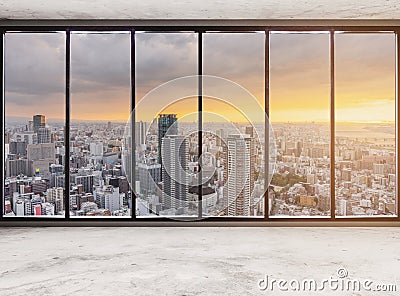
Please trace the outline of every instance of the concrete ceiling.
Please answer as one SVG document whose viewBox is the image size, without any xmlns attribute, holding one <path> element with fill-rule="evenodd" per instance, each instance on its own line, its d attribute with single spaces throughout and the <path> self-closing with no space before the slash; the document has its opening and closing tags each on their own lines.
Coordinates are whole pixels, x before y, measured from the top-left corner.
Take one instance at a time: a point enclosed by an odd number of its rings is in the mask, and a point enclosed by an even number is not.
<svg viewBox="0 0 400 296">
<path fill-rule="evenodd" d="M 11 19 L 23 20 L 32 19 L 60 19 L 64 20 L 77 19 L 114 19 L 137 20 L 147 19 L 151 20 L 158 19 L 248 19 L 296 19 L 370 19 L 375 20 L 382 19 L 387 20 L 400 19 L 400 0 L 364 0 L 360 1 L 348 0 L 234 0 L 178 0 L 172 1 L 156 0 L 22 0 L 0 0 L 0 19 Z"/>
</svg>

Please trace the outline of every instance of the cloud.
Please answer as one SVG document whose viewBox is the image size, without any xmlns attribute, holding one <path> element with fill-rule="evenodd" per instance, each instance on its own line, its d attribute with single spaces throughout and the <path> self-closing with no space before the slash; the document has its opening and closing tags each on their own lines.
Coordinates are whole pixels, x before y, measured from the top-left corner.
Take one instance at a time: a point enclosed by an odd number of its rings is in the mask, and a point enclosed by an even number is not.
<svg viewBox="0 0 400 296">
<path fill-rule="evenodd" d="M 93 34 L 72 33 L 71 36 L 71 92 L 78 93 L 82 92 L 87 93 L 104 89 L 112 89 L 129 88 L 130 84 L 130 34 L 126 33 L 116 34 L 117 33 Z"/>
<path fill-rule="evenodd" d="M 312 120 L 312 110 L 316 108 L 329 114 L 330 90 L 329 35 L 325 34 L 271 34 L 271 113 L 273 117 L 275 109 L 285 121 L 295 117 L 297 121 L 301 116 L 305 120 Z M 343 113 L 345 108 L 352 109 L 345 114 L 351 114 L 353 119 L 356 114 L 369 113 L 377 102 L 389 110 L 394 108 L 393 102 L 395 86 L 395 34 L 335 34 L 335 106 L 338 114 Z M 386 111 L 376 115 L 383 120 L 388 116 Z M 299 114 L 294 116 L 294 111 Z"/>
<path fill-rule="evenodd" d="M 265 47 L 265 33 L 210 33 L 204 35 L 203 52 L 203 72 L 207 75 L 213 75 L 223 77 L 233 81 L 244 87 L 263 102 L 264 95 L 264 83 Z"/>
<path fill-rule="evenodd" d="M 138 33 L 135 35 L 136 47 L 136 92 L 139 100 L 149 91 L 170 80 L 184 76 L 197 75 L 197 36 L 193 33 Z"/>
<path fill-rule="evenodd" d="M 30 33 L 7 33 L 5 37 L 5 90 L 9 93 L 22 94 L 30 96 L 40 96 L 44 97 L 59 93 L 64 93 L 65 87 L 65 35 L 61 33 Z M 21 104 L 24 102 L 20 101 L 14 103 Z"/>
<path fill-rule="evenodd" d="M 72 33 L 71 38 L 71 95 L 72 109 L 76 117 L 94 116 L 111 118 L 114 114 L 125 114 L 130 98 L 130 34 L 82 34 Z M 64 110 L 60 107 L 64 101 L 65 79 L 65 33 L 7 33 L 5 40 L 5 79 L 7 115 L 19 116 L 21 112 L 28 112 L 36 108 L 64 117 Z M 326 108 L 329 97 L 329 34 L 271 34 L 270 55 L 271 101 L 271 114 L 274 107 L 280 110 L 302 108 L 304 115 L 307 108 Z M 350 102 L 354 98 L 353 106 L 362 97 L 370 101 L 385 98 L 390 99 L 394 89 L 395 73 L 395 34 L 337 34 L 336 39 L 336 77 L 337 97 Z M 135 34 L 136 46 L 136 87 L 137 101 L 149 91 L 163 83 L 179 77 L 197 74 L 198 39 L 196 33 L 151 33 L 139 32 Z M 220 76 L 230 79 L 242 85 L 262 101 L 264 89 L 264 55 L 265 37 L 263 33 L 208 33 L 203 35 L 203 66 L 204 74 Z M 52 108 L 61 112 L 51 112 Z"/>
</svg>

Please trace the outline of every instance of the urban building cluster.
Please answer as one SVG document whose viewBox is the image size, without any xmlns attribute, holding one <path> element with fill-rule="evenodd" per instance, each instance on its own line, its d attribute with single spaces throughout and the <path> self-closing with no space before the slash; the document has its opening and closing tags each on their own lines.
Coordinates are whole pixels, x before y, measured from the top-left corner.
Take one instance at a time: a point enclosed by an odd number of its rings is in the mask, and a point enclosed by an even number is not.
<svg viewBox="0 0 400 296">
<path fill-rule="evenodd" d="M 176 114 L 161 114 L 151 123 L 140 122 L 136 123 L 136 160 L 137 176 L 136 180 L 137 210 L 137 216 L 150 216 L 154 215 L 169 216 L 197 216 L 199 212 L 199 196 L 202 196 L 201 208 L 202 216 L 248 216 L 263 215 L 263 190 L 264 186 L 263 169 L 263 145 L 255 135 L 254 127 L 244 124 L 237 124 L 233 127 L 218 123 L 207 122 L 203 124 L 202 143 L 198 143 L 197 123 L 179 121 Z M 201 159 L 198 150 L 201 144 Z"/>
<path fill-rule="evenodd" d="M 371 124 L 365 123 L 362 127 L 363 133 L 353 134 L 344 132 L 335 136 L 335 210 L 337 216 L 396 215 L 395 195 L 396 191 L 396 160 L 394 124 Z M 276 167 L 269 191 L 271 215 L 288 216 L 330 216 L 330 191 L 331 187 L 330 156 L 330 131 L 328 123 L 273 123 L 278 154 Z M 376 135 L 369 128 L 378 126 L 384 132 Z M 353 129 L 343 127 L 344 131 Z"/>
<path fill-rule="evenodd" d="M 44 115 L 35 115 L 25 122 L 7 122 L 5 130 L 5 158 L 4 203 L 6 216 L 65 216 L 64 200 L 66 187 L 65 172 L 66 158 L 69 157 L 69 203 L 71 216 L 130 216 L 133 208 L 137 217 L 162 216 L 197 216 L 199 212 L 199 196 L 202 196 L 201 211 L 203 216 L 264 216 L 265 166 L 263 135 L 255 132 L 264 130 L 264 126 L 235 123 L 204 122 L 201 143 L 198 143 L 198 123 L 180 121 L 176 114 L 160 114 L 151 122 L 135 122 L 134 166 L 124 158 L 124 142 L 132 140 L 126 134 L 126 123 L 83 121 L 72 121 L 70 131 L 70 155 L 66 156 L 64 123 L 55 121 L 47 123 Z M 277 152 L 272 179 L 268 187 L 270 216 L 329 216 L 331 203 L 330 132 L 328 123 L 274 123 L 273 128 Z M 392 124 L 382 124 L 381 129 L 386 131 L 374 137 L 372 133 L 353 135 L 340 134 L 335 136 L 335 211 L 338 216 L 396 215 L 396 159 L 394 129 Z M 136 196 L 136 205 L 131 204 L 133 192 Z M 202 152 L 199 160 L 199 146 Z"/>
<path fill-rule="evenodd" d="M 6 125 L 5 136 L 5 175 L 4 188 L 5 216 L 41 216 L 45 215 L 64 216 L 65 212 L 64 206 L 65 188 L 65 167 L 66 163 L 64 123 L 56 122 L 47 125 L 45 115 L 34 115 L 33 119 L 26 123 L 18 122 Z M 72 122 L 70 133 L 69 178 L 70 216 L 130 216 L 130 200 L 131 192 L 129 183 L 123 171 L 121 161 L 121 146 L 125 124 L 102 123 L 96 122 Z"/>
</svg>

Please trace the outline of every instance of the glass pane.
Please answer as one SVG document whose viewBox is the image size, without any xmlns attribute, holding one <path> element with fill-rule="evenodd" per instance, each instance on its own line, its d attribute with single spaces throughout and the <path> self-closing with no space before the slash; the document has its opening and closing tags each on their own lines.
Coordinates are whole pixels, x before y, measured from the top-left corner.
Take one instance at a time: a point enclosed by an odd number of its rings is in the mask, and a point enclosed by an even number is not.
<svg viewBox="0 0 400 296">
<path fill-rule="evenodd" d="M 5 176 L 4 189 L 5 217 L 18 216 L 30 216 L 34 217 L 53 216 L 64 217 L 64 172 L 65 156 L 64 137 L 65 115 L 65 33 L 5 33 L 5 124 L 4 128 L 5 142 Z"/>
<path fill-rule="evenodd" d="M 197 33 L 143 33 L 135 34 L 136 46 L 136 94 L 135 119 L 135 144 L 136 158 L 135 191 L 137 196 L 136 203 L 136 215 L 141 218 L 162 216 L 177 219 L 195 219 L 198 214 L 197 202 L 193 187 L 196 181 L 197 172 L 198 140 L 197 133 L 198 127 L 197 100 L 198 86 L 196 77 L 186 77 L 197 74 Z"/>
<path fill-rule="evenodd" d="M 364 216 L 397 215 L 396 188 L 396 114 L 395 91 L 396 51 L 395 34 L 386 33 L 364 34 L 335 34 L 335 73 L 336 77 L 335 116 L 336 120 L 335 137 L 336 197 L 336 216 Z"/>
<path fill-rule="evenodd" d="M 116 216 L 130 216 L 131 200 L 131 191 L 128 178 L 126 177 L 121 158 L 125 127 L 128 121 L 130 113 L 130 33 L 109 33 L 71 33 L 71 118 L 70 139 L 71 143 L 70 168 L 70 197 L 71 217 Z"/>
<path fill-rule="evenodd" d="M 286 216 L 290 217 L 307 216 L 330 216 L 330 210 L 330 70 L 329 47 L 329 33 L 286 33 L 282 32 L 270 34 L 270 117 L 274 131 L 278 152 L 276 168 L 271 184 L 269 194 L 271 216 Z"/>
<path fill-rule="evenodd" d="M 216 33 L 204 33 L 203 54 L 204 87 L 203 114 L 202 164 L 203 172 L 203 216 L 264 217 L 264 186 L 266 179 L 264 173 L 264 137 L 265 125 L 264 94 L 265 32 L 233 33 Z"/>
</svg>

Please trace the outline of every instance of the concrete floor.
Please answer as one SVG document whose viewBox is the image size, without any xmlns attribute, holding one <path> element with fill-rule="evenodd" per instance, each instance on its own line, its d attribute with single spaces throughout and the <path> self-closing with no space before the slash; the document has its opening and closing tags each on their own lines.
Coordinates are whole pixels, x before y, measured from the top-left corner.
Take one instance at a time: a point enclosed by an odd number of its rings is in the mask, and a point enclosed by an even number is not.
<svg viewBox="0 0 400 296">
<path fill-rule="evenodd" d="M 399 274 L 400 268 L 400 230 L 396 228 L 147 228 L 138 228 L 0 228 L 0 295 L 174 295 L 385 295 L 398 295 L 399 292 L 336 292 L 281 292 L 261 291 L 258 287 L 258 281 L 266 274 L 275 279 L 297 280 L 310 279 L 320 280 L 335 276 L 338 268 L 346 268 L 351 279 L 369 279 L 376 283 L 397 284 L 400 292 Z"/>
</svg>

